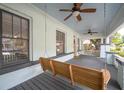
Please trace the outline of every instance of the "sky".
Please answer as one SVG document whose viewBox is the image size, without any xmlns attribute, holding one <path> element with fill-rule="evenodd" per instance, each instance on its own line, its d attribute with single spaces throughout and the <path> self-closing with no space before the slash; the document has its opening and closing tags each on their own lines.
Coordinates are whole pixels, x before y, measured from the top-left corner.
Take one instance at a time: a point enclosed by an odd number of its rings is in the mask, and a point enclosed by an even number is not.
<svg viewBox="0 0 124 93">
<path fill-rule="evenodd" d="M 124 27 L 122 28 L 117 32 L 120 33 L 122 35 L 124 35 Z"/>
</svg>

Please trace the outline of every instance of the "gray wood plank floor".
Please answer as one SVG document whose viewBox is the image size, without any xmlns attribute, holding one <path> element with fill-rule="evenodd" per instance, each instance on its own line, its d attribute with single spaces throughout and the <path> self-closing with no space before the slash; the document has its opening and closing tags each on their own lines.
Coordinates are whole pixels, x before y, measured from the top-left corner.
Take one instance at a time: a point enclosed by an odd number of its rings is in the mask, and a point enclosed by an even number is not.
<svg viewBox="0 0 124 93">
<path fill-rule="evenodd" d="M 10 89 L 11 90 L 85 90 L 90 89 L 84 86 L 79 85 L 73 86 L 71 85 L 69 80 L 68 80 L 63 77 L 59 76 L 55 76 L 55 77 L 49 72 L 45 72 L 31 79 L 16 86 Z M 75 64 L 77 65 L 89 67 L 93 68 L 100 69 L 104 68 L 104 62 L 105 64 L 104 60 L 98 59 L 100 58 L 94 58 L 96 57 L 82 55 L 82 56 L 79 57 L 81 58 L 69 60 L 67 63 Z M 109 83 L 108 84 L 108 90 L 119 90 L 120 88 L 116 80 L 117 80 L 117 69 L 115 67 L 111 65 L 107 65 L 108 68 L 111 74 L 111 79 Z"/>
<path fill-rule="evenodd" d="M 64 77 L 58 76 L 53 77 L 53 75 L 49 72 L 45 72 L 31 79 L 16 86 L 10 89 L 11 90 L 79 90 L 83 89 L 77 86 L 72 86 L 69 81 L 69 80 L 64 79 Z"/>
</svg>

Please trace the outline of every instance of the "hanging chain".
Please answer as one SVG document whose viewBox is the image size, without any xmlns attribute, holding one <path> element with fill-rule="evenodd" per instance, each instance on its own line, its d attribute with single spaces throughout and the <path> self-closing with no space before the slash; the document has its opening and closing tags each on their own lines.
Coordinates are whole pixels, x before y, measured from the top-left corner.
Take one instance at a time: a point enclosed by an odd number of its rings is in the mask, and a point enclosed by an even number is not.
<svg viewBox="0 0 124 93">
<path fill-rule="evenodd" d="M 107 34 L 106 27 L 106 4 L 104 2 L 104 25 L 105 35 L 105 39 Z M 107 54 L 105 53 L 105 58 L 106 56 L 105 61 L 105 69 L 107 69 L 107 63 L 106 65 L 107 61 Z M 105 51 L 106 53 L 106 41 L 105 43 Z"/>
<path fill-rule="evenodd" d="M 47 39 L 47 4 L 45 4 L 45 51 L 44 55 L 47 56 L 48 56 L 47 51 L 47 47 L 46 43 Z"/>
<path fill-rule="evenodd" d="M 106 40 L 107 38 L 106 39 L 107 34 L 106 21 L 106 3 L 104 3 L 104 26 L 105 36 Z M 105 53 L 105 68 L 104 66 L 105 70 L 105 78 L 107 74 L 107 54 Z M 105 80 L 104 85 L 105 89 L 107 89 L 107 85 Z M 106 46 L 107 42 L 105 42 L 105 51 L 106 53 Z"/>
</svg>

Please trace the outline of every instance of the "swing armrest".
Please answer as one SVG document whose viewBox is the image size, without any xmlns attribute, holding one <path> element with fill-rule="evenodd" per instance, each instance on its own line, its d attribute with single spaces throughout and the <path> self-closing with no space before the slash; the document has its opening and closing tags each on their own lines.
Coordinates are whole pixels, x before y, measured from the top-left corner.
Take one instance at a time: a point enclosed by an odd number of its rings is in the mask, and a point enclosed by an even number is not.
<svg viewBox="0 0 124 93">
<path fill-rule="evenodd" d="M 103 75 L 103 81 L 105 85 L 107 85 L 111 77 L 109 70 L 105 69 L 102 69 Z"/>
<path fill-rule="evenodd" d="M 50 60 L 51 59 L 47 58 L 40 57 L 39 60 L 39 62 L 43 70 L 46 71 L 47 70 L 52 71 L 51 64 L 50 65 Z"/>
</svg>

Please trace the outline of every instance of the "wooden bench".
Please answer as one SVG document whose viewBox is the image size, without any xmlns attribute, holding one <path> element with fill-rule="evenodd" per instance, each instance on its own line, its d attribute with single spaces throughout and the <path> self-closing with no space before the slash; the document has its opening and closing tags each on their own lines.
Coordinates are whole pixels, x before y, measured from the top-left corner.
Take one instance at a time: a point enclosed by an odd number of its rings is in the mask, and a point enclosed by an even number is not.
<svg viewBox="0 0 124 93">
<path fill-rule="evenodd" d="M 57 74 L 65 77 L 69 79 L 70 80 L 72 85 L 76 85 L 74 84 L 77 83 L 84 85 L 93 89 L 102 90 L 102 89 L 106 89 L 106 87 L 110 79 L 110 75 L 109 71 L 104 69 L 100 70 L 93 69 L 84 67 L 77 66 L 75 65 L 67 64 L 66 62 L 62 62 L 48 59 L 49 58 L 42 58 L 44 57 L 40 58 L 40 63 L 44 71 L 48 70 L 52 72 L 54 74 L 52 75 L 57 75 Z"/>
</svg>

